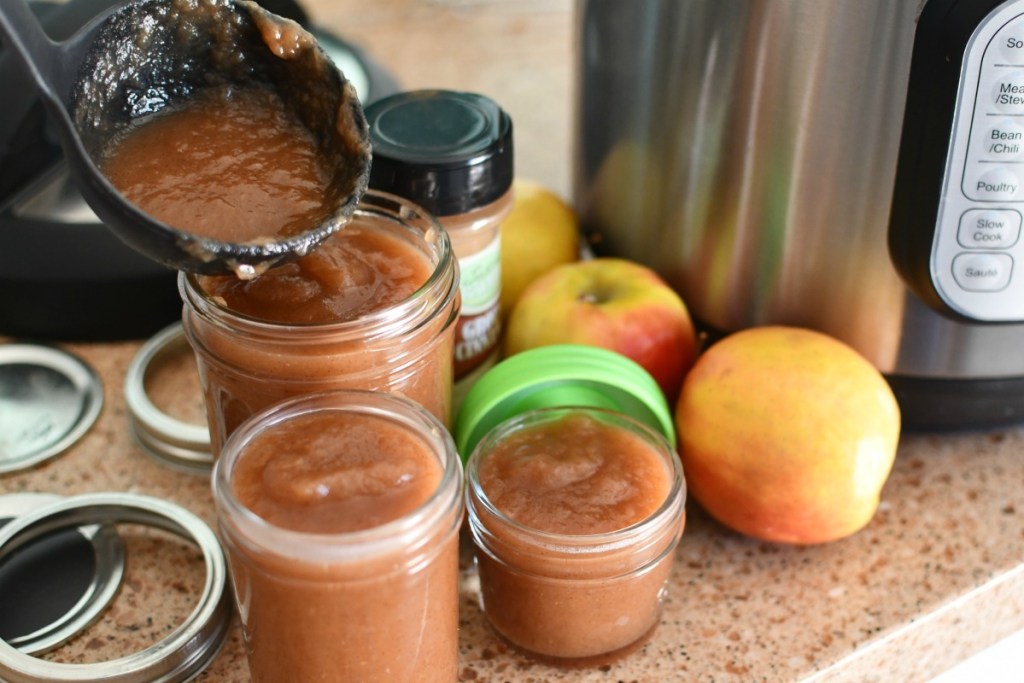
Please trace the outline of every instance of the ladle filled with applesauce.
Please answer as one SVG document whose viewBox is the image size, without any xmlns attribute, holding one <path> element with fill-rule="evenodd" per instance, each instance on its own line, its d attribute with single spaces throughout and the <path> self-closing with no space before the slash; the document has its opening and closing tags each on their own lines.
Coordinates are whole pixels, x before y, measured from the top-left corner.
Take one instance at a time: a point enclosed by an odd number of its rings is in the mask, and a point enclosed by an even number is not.
<svg viewBox="0 0 1024 683">
<path fill-rule="evenodd" d="M 132 0 L 103 14 L 66 42 L 54 44 L 43 32 L 24 0 L 5 0 L 0 7 L 0 38 L 14 49 L 35 81 L 58 132 L 67 161 L 82 196 L 104 224 L 135 250 L 174 269 L 204 274 L 233 274 L 248 280 L 273 266 L 304 255 L 348 222 L 366 188 L 371 157 L 366 122 L 355 90 L 308 32 L 292 21 L 271 14 L 249 0 Z"/>
</svg>

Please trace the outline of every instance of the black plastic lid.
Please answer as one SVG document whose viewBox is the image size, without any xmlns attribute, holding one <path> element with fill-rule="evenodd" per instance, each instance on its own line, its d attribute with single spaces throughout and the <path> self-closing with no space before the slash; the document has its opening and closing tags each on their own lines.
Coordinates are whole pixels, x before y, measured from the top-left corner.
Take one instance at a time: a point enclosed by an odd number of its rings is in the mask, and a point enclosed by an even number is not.
<svg viewBox="0 0 1024 683">
<path fill-rule="evenodd" d="M 512 120 L 495 102 L 479 94 L 436 90 L 421 90 L 401 93 L 378 100 L 365 108 L 373 151 L 369 184 L 371 188 L 396 194 L 416 203 L 435 216 L 462 214 L 497 200 L 511 187 L 513 176 Z"/>
</svg>

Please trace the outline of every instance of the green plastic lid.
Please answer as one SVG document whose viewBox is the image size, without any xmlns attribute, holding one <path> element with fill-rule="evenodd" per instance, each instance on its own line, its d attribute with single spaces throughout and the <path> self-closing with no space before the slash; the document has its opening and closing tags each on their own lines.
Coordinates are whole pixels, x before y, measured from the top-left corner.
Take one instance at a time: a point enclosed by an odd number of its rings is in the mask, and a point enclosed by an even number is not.
<svg viewBox="0 0 1024 683">
<path fill-rule="evenodd" d="M 536 348 L 516 354 L 497 364 L 481 377 L 467 395 L 456 418 L 454 436 L 458 450 L 464 460 L 468 458 L 479 441 L 492 429 L 506 420 L 533 409 L 549 407 L 598 407 L 625 414 L 663 434 L 675 448 L 676 438 L 672 414 L 663 394 L 653 377 L 637 363 L 622 355 L 599 347 L 563 344 Z"/>
</svg>

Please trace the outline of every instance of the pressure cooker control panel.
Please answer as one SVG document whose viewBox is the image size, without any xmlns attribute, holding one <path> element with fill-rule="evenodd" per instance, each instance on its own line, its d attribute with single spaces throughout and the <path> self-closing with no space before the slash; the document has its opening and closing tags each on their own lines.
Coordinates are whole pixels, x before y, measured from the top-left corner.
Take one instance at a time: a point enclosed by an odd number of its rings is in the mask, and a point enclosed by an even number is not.
<svg viewBox="0 0 1024 683">
<path fill-rule="evenodd" d="M 1024 95 L 1024 2 L 1010 2 L 1000 5 L 979 24 L 968 43 L 964 55 L 942 191 L 932 247 L 930 269 L 937 293 L 953 311 L 968 319 L 991 322 L 1024 320 Z"/>
</svg>

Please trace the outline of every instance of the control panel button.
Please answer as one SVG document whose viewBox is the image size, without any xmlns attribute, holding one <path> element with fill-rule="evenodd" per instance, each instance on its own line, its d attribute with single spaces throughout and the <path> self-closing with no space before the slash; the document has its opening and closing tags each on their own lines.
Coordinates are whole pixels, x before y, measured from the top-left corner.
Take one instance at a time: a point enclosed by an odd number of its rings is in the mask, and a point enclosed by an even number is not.
<svg viewBox="0 0 1024 683">
<path fill-rule="evenodd" d="M 972 321 L 1024 322 L 1024 271 L 1015 273 L 1014 264 L 1024 258 L 1024 76 L 1024 0 L 1008 0 L 998 5 L 978 24 L 965 45 L 953 121 L 929 265 L 934 290 L 950 310 Z"/>
<path fill-rule="evenodd" d="M 1010 22 L 999 31 L 996 37 L 996 44 L 998 48 L 998 53 L 1001 58 L 1011 64 L 1020 64 L 1024 63 L 1024 23 L 1018 19 Z"/>
<path fill-rule="evenodd" d="M 965 179 L 965 195 L 977 200 L 1000 201 L 1010 201 L 1016 199 L 1021 192 L 1021 183 L 1017 174 L 1009 169 L 997 166 L 984 171 L 974 179 Z"/>
<path fill-rule="evenodd" d="M 991 101 L 997 111 L 1011 115 L 1024 114 L 1024 71 L 1015 70 L 1010 72 L 1000 74 L 994 79 L 991 91 Z"/>
<path fill-rule="evenodd" d="M 985 292 L 995 292 L 1006 288 L 1009 283 L 1012 272 L 1013 264 L 1012 258 L 1006 254 L 976 253 L 963 253 L 953 258 L 952 269 L 954 278 L 957 284 L 966 291 Z"/>
<path fill-rule="evenodd" d="M 1008 119 L 1001 119 L 983 131 L 983 138 L 979 140 L 980 156 L 985 159 L 999 161 L 1015 161 L 1024 156 L 1024 128 L 1015 121 Z"/>
<path fill-rule="evenodd" d="M 1018 211 L 1006 209 L 973 209 L 965 212 L 961 218 L 958 233 L 958 241 L 961 246 L 970 249 L 1007 249 L 1013 246 L 1020 237 L 1022 218 Z"/>
</svg>

